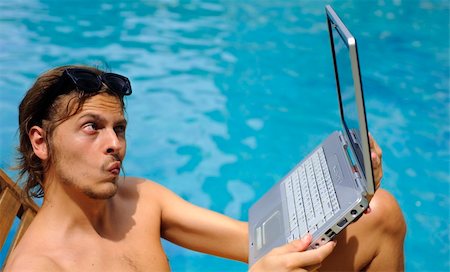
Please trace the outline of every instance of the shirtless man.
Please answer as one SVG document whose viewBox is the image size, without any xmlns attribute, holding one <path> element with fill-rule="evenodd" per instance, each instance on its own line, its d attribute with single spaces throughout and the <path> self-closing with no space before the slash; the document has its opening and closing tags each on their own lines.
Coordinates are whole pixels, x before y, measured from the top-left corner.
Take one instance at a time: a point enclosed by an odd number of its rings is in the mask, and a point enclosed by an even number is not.
<svg viewBox="0 0 450 272">
<path fill-rule="evenodd" d="M 12 253 L 5 267 L 5 271 L 169 271 L 170 267 L 160 241 L 161 237 L 186 248 L 235 260 L 246 262 L 248 257 L 248 241 L 247 224 L 190 204 L 162 186 L 145 179 L 119 176 L 126 149 L 124 107 L 123 96 L 131 94 L 131 85 L 126 77 L 83 66 L 67 66 L 53 69 L 40 76 L 21 102 L 19 107 L 21 171 L 25 178 L 25 190 L 31 195 L 39 195 L 45 197 L 42 206 L 19 244 Z M 252 267 L 250 271 L 307 271 L 319 268 L 326 270 L 403 270 L 403 245 L 405 233 L 405 224 L 398 204 L 390 194 L 380 189 L 371 200 L 371 211 L 349 227 L 337 237 L 337 242 L 330 242 L 318 249 L 305 251 L 311 240 L 309 236 L 272 250 Z M 371 140 L 375 177 L 379 184 L 381 177 L 381 149 Z"/>
</svg>

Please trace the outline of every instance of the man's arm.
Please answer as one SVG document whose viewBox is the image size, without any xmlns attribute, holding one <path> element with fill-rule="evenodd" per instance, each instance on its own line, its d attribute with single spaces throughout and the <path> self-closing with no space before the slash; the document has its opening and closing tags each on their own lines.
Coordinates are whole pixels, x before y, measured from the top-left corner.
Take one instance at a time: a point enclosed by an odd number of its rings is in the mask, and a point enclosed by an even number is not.
<svg viewBox="0 0 450 272">
<path fill-rule="evenodd" d="M 244 262 L 248 262 L 248 234 L 247 223 L 241 222 L 220 214 L 194 205 L 182 199 L 172 192 L 162 186 L 153 183 L 152 189 L 152 193 L 161 204 L 161 236 L 166 239 L 179 245 L 193 250 Z M 305 251 L 311 242 L 311 237 L 308 236 L 301 240 L 297 240 L 283 246 L 274 249 L 256 263 L 251 269 L 251 271 L 294 271 L 300 268 L 310 269 L 312 268 L 317 269 L 325 258 L 331 253 L 334 247 L 335 243 L 333 242 L 314 250 Z"/>
<path fill-rule="evenodd" d="M 166 239 L 181 246 L 194 250 L 226 258 L 247 262 L 248 256 L 248 236 L 247 223 L 236 220 L 223 215 L 194 205 L 184 200 L 169 190 L 160 185 L 154 184 L 147 189 L 152 190 L 153 199 L 156 197 L 161 207 L 161 236 Z"/>
<path fill-rule="evenodd" d="M 179 245 L 193 250 L 244 262 L 248 262 L 248 233 L 247 224 L 218 213 L 193 205 L 179 197 L 175 194 L 162 186 L 152 182 L 146 182 L 145 187 L 141 195 L 146 199 L 151 199 L 151 201 L 157 201 L 161 207 L 161 236 L 166 239 Z M 321 263 L 332 251 L 334 247 L 334 242 L 328 244 L 318 249 L 306 251 L 311 241 L 311 237 L 309 236 L 304 238 L 274 249 L 256 263 L 250 271 L 294 271 L 299 268 L 311 269 L 320 267 Z"/>
</svg>

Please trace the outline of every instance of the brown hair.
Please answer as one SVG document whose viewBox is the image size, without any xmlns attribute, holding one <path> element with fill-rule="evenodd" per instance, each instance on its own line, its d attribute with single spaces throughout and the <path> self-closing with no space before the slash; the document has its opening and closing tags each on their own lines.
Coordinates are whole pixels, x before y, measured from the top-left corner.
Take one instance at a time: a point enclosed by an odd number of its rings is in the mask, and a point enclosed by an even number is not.
<svg viewBox="0 0 450 272">
<path fill-rule="evenodd" d="M 71 85 L 65 90 L 54 90 L 55 86 L 64 86 L 58 84 L 65 69 L 70 68 L 80 68 L 89 70 L 99 75 L 105 72 L 96 68 L 87 66 L 63 66 L 52 69 L 39 76 L 34 84 L 27 92 L 19 106 L 19 145 L 17 149 L 19 153 L 18 160 L 19 180 L 23 181 L 24 192 L 29 196 L 34 197 L 44 197 L 44 176 L 53 158 L 52 154 L 51 141 L 52 134 L 55 128 L 64 121 L 79 112 L 87 99 L 101 92 L 105 92 L 120 98 L 122 109 L 125 110 L 123 97 L 112 91 L 104 84 L 98 92 L 85 92 Z M 44 129 L 45 133 L 45 140 L 49 151 L 48 160 L 46 164 L 38 157 L 34 153 L 28 134 L 30 130 L 33 126 L 38 126 Z M 70 101 L 66 105 L 65 109 L 61 102 L 62 98 L 70 96 Z M 59 91 L 62 94 L 55 97 L 53 101 L 49 92 Z"/>
</svg>

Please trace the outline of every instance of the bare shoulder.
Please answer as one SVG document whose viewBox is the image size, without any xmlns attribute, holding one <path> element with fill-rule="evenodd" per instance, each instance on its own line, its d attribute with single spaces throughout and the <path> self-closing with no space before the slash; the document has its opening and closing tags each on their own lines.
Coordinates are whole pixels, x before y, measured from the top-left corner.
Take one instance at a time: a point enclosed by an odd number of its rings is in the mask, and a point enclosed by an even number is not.
<svg viewBox="0 0 450 272">
<path fill-rule="evenodd" d="M 4 272 L 13 271 L 21 272 L 22 271 L 38 272 L 39 271 L 63 271 L 62 267 L 50 257 L 44 255 L 30 254 L 25 253 L 23 254 L 18 253 L 20 254 L 15 254 L 9 258 L 4 269 Z"/>
<path fill-rule="evenodd" d="M 152 203 L 154 207 L 155 205 L 161 207 L 165 203 L 171 199 L 177 198 L 176 194 L 171 191 L 165 187 L 153 181 L 143 178 L 131 177 L 127 177 L 119 180 L 119 194 L 121 199 L 127 202 L 135 202 L 139 203 L 144 202 L 146 206 L 150 203 Z"/>
<path fill-rule="evenodd" d="M 132 177 L 125 177 L 120 181 L 121 193 L 128 194 L 142 194 L 147 195 L 151 194 L 152 195 L 159 196 L 169 194 L 174 194 L 170 190 L 159 184 L 153 181 L 144 178 Z"/>
<path fill-rule="evenodd" d="M 32 222 L 16 247 L 12 251 L 8 259 L 4 268 L 4 271 L 63 271 L 61 263 L 57 261 L 54 248 L 55 244 L 55 239 L 51 239 L 57 236 L 50 231 L 48 225 L 41 222 L 46 222 L 46 220 L 40 220 L 40 211 Z"/>
</svg>

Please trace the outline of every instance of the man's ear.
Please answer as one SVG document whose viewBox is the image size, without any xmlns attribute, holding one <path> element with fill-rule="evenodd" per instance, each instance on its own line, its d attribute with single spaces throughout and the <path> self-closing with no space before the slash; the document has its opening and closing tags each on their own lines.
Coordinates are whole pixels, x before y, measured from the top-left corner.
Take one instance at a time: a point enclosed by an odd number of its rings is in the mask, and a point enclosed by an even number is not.
<svg viewBox="0 0 450 272">
<path fill-rule="evenodd" d="M 33 126 L 29 131 L 29 137 L 33 150 L 37 157 L 38 157 L 42 160 L 47 160 L 48 158 L 48 147 L 45 138 L 45 133 L 44 129 L 38 126 Z"/>
</svg>

